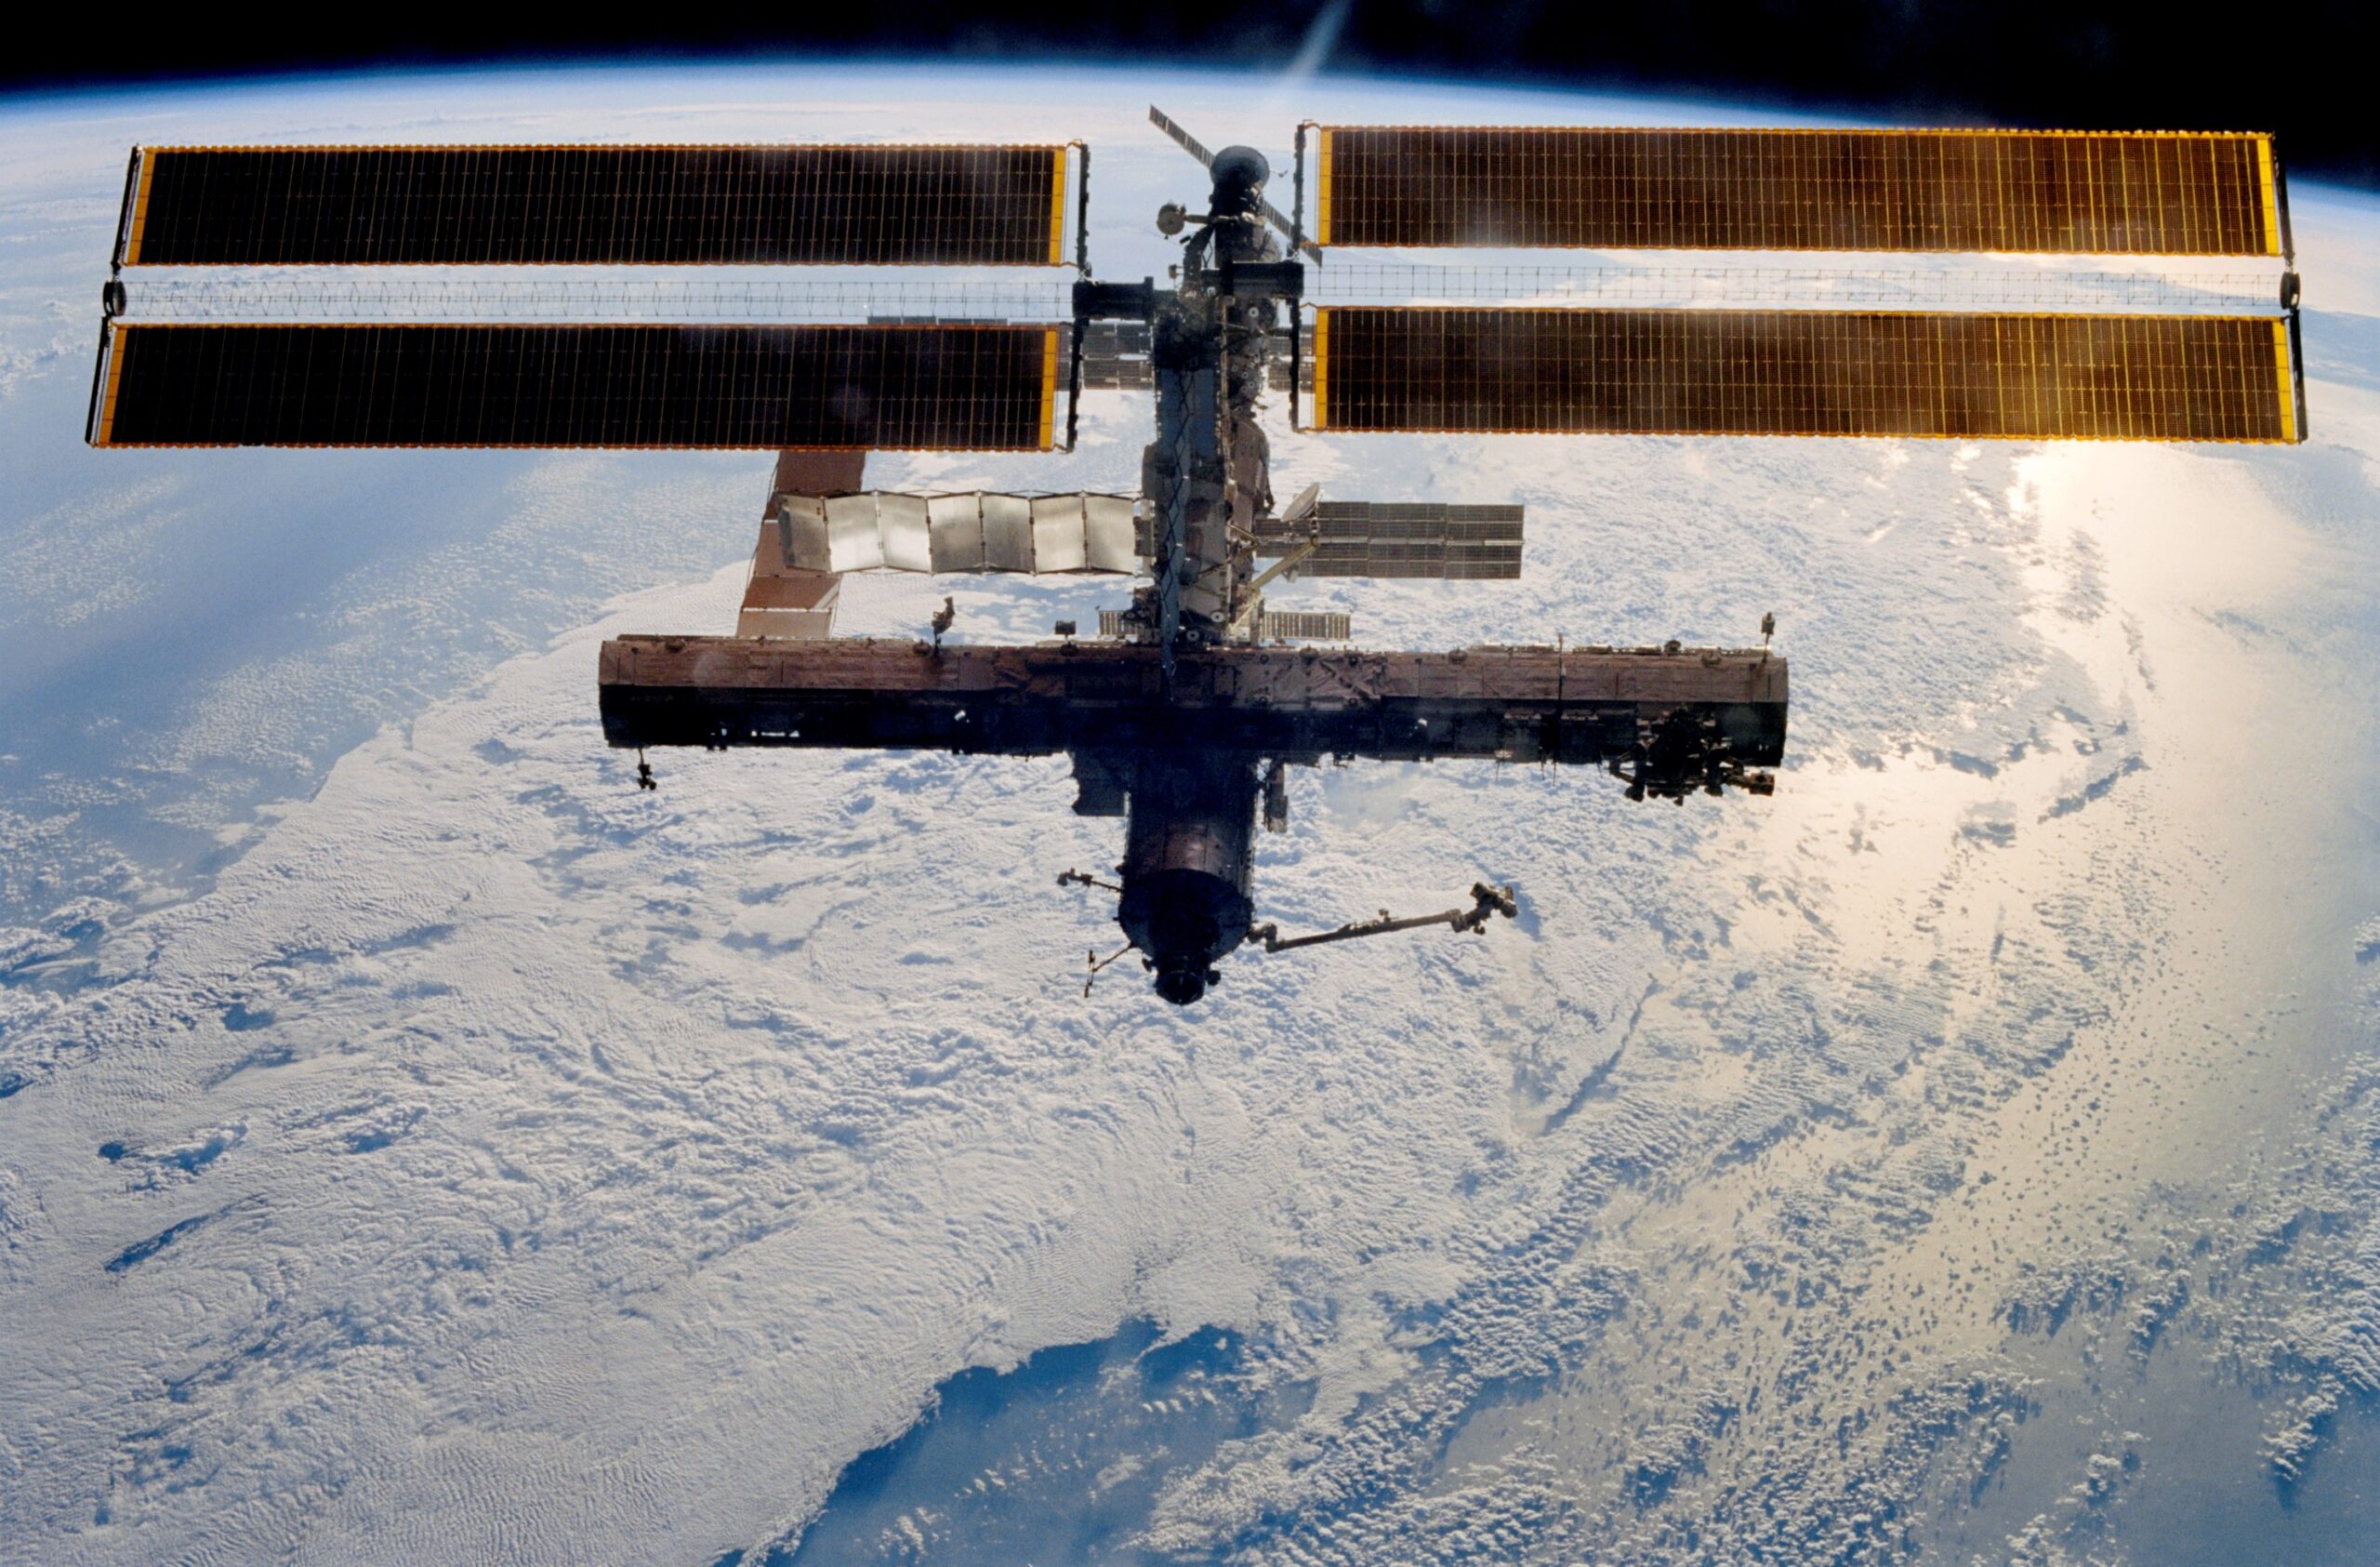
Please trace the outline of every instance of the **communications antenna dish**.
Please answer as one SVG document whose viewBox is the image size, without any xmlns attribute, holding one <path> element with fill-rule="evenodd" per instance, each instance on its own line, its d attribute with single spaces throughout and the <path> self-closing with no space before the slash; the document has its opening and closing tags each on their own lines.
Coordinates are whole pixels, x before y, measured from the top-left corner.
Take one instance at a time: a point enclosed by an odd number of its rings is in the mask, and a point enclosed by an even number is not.
<svg viewBox="0 0 2380 1567">
<path fill-rule="evenodd" d="M 1124 936 L 1169 1002 L 1197 1001 L 1244 943 L 1274 952 L 1435 925 L 1472 934 L 1517 910 L 1514 889 L 1481 881 L 1469 907 L 1284 938 L 1252 906 L 1252 835 L 1287 826 L 1286 767 L 1333 761 L 1455 759 L 1605 766 L 1637 801 L 1772 790 L 1786 736 L 1787 660 L 1761 647 L 1485 646 L 1394 653 L 1347 649 L 1349 617 L 1267 609 L 1263 590 L 1288 575 L 1512 580 L 1523 569 L 1523 509 L 1301 493 L 1276 508 L 1263 419 L 1274 392 L 1297 429 L 1329 437 L 1452 432 L 2301 442 L 2306 433 L 2286 194 L 2271 138 L 2247 134 L 1300 126 L 1291 211 L 1272 205 L 1263 153 L 1206 147 L 1156 109 L 1151 120 L 1208 169 L 1203 210 L 1169 203 L 1157 221 L 1183 249 L 1168 284 L 1095 280 L 1087 248 L 1088 146 L 137 147 L 131 155 L 86 431 L 94 446 L 577 446 L 768 449 L 780 455 L 734 635 L 621 636 L 602 645 L 599 694 L 607 741 L 640 753 L 663 746 L 911 749 L 1072 757 L 1079 813 L 1127 819 L 1116 881 L 1070 870 L 1060 881 L 1114 893 Z M 2259 270 L 2208 279 L 2005 272 L 1981 291 L 2023 309 L 1843 305 L 1850 259 L 1787 269 L 1309 267 L 1331 250 L 1444 248 L 2189 258 Z M 1098 631 L 1025 646 L 916 642 L 832 636 L 841 576 L 872 570 L 1108 574 L 1142 579 Z M 1139 493 L 892 493 L 866 487 L 868 450 L 1069 450 L 1085 387 L 1150 392 L 1156 421 Z M 716 265 L 1015 268 L 1023 282 L 843 280 L 580 286 L 542 269 Z M 352 283 L 316 268 L 531 268 L 513 281 Z"/>
</svg>

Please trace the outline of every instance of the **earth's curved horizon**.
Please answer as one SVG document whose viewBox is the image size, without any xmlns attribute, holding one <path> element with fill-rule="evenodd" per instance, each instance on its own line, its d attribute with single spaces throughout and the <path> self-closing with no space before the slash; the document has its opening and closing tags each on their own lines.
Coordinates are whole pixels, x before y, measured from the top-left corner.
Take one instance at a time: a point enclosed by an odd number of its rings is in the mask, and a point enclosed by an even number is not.
<svg viewBox="0 0 2380 1567">
<path fill-rule="evenodd" d="M 1197 196 L 1195 169 L 1144 123 L 1153 99 L 1212 145 L 1249 140 L 1286 166 L 1296 120 L 1778 123 L 1776 113 L 1454 84 L 840 64 L 376 73 L 0 100 L 0 1560 L 434 1561 L 2360 1561 L 2380 1504 L 2380 854 L 2371 677 L 2380 636 L 2380 197 L 2297 185 L 2310 442 L 2296 448 L 1294 436 L 1275 423 L 1276 484 L 1347 497 L 1526 502 L 1526 574 L 1515 585 L 1295 583 L 1282 607 L 1351 609 L 1366 643 L 1746 641 L 1771 609 L 1795 671 L 1795 724 L 1776 799 L 1632 807 L 1604 777 L 1439 765 L 1299 773 L 1288 833 L 1263 841 L 1262 913 L 1302 928 L 1444 901 L 1483 873 L 1520 883 L 1527 917 L 1487 940 L 1233 963 L 1209 1001 L 1178 1014 L 1130 982 L 1078 991 L 1106 911 L 1052 892 L 1053 870 L 1114 855 L 1117 824 L 1071 817 L 1065 764 L 928 755 L 678 755 L 644 795 L 595 724 L 592 649 L 604 634 L 727 624 L 769 468 L 755 455 L 88 451 L 81 424 L 126 147 L 135 140 L 1091 139 L 1093 259 L 1103 276 L 1160 273 L 1156 205 Z M 1020 639 L 1116 601 L 1112 585 L 977 578 L 853 581 L 843 631 L 906 633 L 952 591 L 961 637 Z M 885 486 L 1130 487 L 1146 405 L 1094 393 L 1071 457 L 876 457 Z"/>
</svg>

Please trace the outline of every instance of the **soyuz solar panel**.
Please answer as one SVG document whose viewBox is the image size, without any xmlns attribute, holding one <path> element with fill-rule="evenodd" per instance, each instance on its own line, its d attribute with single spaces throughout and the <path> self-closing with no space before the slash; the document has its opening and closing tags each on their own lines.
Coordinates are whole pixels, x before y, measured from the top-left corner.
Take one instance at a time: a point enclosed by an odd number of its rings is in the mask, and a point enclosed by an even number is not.
<svg viewBox="0 0 2380 1567">
<path fill-rule="evenodd" d="M 1368 309 L 1321 310 L 1314 325 L 1313 428 L 1330 431 L 1835 435 L 2275 442 L 2299 440 L 2288 324 L 2276 318 L 1686 310 Z"/>
<path fill-rule="evenodd" d="M 125 265 L 469 264 L 1057 264 L 1064 260 L 1065 150 L 1059 146 L 680 146 L 148 148 L 137 153 L 119 243 Z"/>
<path fill-rule="evenodd" d="M 1059 354 L 1057 329 L 1039 326 L 597 325 L 114 325 L 104 352 L 90 438 L 95 445 L 544 446 L 1042 450 L 1051 446 Z"/>
<path fill-rule="evenodd" d="M 2284 250 L 2279 177 L 2269 136 L 2235 134 L 1981 131 L 1743 130 L 1645 128 L 1323 127 L 1316 235 L 1323 245 L 1382 246 L 1508 246 L 2277 256 Z"/>
</svg>

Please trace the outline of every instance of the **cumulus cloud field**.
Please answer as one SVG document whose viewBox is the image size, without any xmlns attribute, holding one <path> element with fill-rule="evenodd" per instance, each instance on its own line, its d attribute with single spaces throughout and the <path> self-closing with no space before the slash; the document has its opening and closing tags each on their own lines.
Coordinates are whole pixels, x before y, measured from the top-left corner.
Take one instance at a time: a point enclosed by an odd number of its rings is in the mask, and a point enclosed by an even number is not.
<svg viewBox="0 0 2380 1567">
<path fill-rule="evenodd" d="M 1482 874 L 1518 883 L 1527 916 L 1486 936 L 1232 962 L 1210 1003 L 1176 1013 L 1120 965 L 1082 998 L 1082 952 L 1112 946 L 1106 908 L 1054 887 L 1056 870 L 1112 860 L 1117 824 L 1073 817 L 1064 759 L 663 753 L 654 794 L 600 742 L 592 671 L 603 635 L 728 625 L 766 463 L 611 458 L 104 457 L 77 449 L 87 314 L 125 142 L 261 122 L 260 135 L 555 137 L 650 124 L 656 138 L 1091 134 L 1099 246 L 1145 271 L 1144 220 L 1189 166 L 1139 126 L 1141 83 L 950 75 L 930 106 L 890 74 L 597 78 L 481 79 L 49 104 L 0 231 L 35 262 L 0 292 L 0 447 L 44 465 L 1 515 L 0 579 L 15 586 L 0 1060 L 0 1557 L 52 1560 L 1003 1560 L 1063 1537 L 1102 1560 L 2225 1560 L 2246 1538 L 2347 1560 L 2380 1374 L 2380 1157 L 2369 703 L 2380 396 L 2371 202 L 2301 194 L 2313 443 L 2294 450 L 1276 438 L 1280 478 L 1349 498 L 1522 499 L 1530 538 L 1519 585 L 1301 583 L 1295 606 L 1352 609 L 1368 642 L 1747 640 L 1768 609 L 1794 662 L 1794 727 L 1776 799 L 1633 807 L 1598 775 L 1446 765 L 1296 772 L 1289 833 L 1263 840 L 1258 905 L 1288 929 L 1443 903 Z M 1024 638 L 1099 604 L 1097 585 L 855 583 L 847 630 L 906 633 L 955 589 L 961 637 Z M 884 483 L 1106 486 L 1134 471 L 1144 407 L 1094 398 L 1075 459 L 883 461 Z M 1453 120 L 1611 117 L 1641 107 L 1345 86 L 1311 112 Z M 1263 133 L 1238 87 L 1186 79 L 1159 100 L 1210 139 Z M 1097 1514 L 1095 1550 L 1045 1526 Z"/>
</svg>

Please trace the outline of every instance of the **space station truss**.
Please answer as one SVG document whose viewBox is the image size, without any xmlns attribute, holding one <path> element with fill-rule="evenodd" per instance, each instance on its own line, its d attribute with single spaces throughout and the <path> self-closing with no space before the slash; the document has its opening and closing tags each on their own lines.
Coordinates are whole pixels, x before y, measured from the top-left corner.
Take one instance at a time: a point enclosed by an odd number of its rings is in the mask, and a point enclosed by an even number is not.
<svg viewBox="0 0 2380 1567">
<path fill-rule="evenodd" d="M 1069 148 L 1064 146 L 784 145 L 321 146 L 141 147 L 132 155 L 116 249 L 121 266 L 393 265 L 1064 265 L 1067 259 Z"/>
<path fill-rule="evenodd" d="M 602 645 L 599 680 L 606 742 L 618 748 L 688 744 L 960 750 L 976 754 L 1035 755 L 1078 749 L 1188 748 L 1245 754 L 1595 764 L 1636 752 L 1646 724 L 1687 710 L 1737 764 L 1765 767 L 1782 758 L 1789 699 L 1787 661 L 1762 649 L 1486 646 L 1423 654 L 1223 644 L 1182 651 L 1169 689 L 1157 645 L 1115 642 L 998 645 L 948 644 L 924 658 L 909 640 L 843 638 L 802 643 L 709 637 L 627 636 Z"/>
<path fill-rule="evenodd" d="M 831 496 L 780 494 L 772 506 L 785 564 L 796 570 L 841 573 L 872 570 L 944 573 L 1130 574 L 1144 567 L 1135 537 L 1135 497 L 1083 492 L 1027 496 L 985 492 L 925 495 L 869 491 Z"/>
<path fill-rule="evenodd" d="M 2063 131 L 1611 127 L 1308 126 L 1316 136 L 1316 238 L 1322 246 L 2054 253 L 2150 256 L 2282 256 L 2287 253 L 2285 203 L 2270 137 L 2246 134 Z"/>
</svg>

